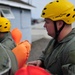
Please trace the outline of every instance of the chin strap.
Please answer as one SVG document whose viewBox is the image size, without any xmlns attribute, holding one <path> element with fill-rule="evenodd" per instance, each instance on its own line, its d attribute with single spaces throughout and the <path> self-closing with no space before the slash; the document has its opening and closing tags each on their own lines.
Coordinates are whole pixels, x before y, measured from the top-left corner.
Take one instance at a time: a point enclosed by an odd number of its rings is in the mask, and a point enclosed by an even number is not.
<svg viewBox="0 0 75 75">
<path fill-rule="evenodd" d="M 54 25 L 55 31 L 55 35 L 54 40 L 55 38 L 55 44 L 59 41 L 57 39 L 60 33 L 64 27 L 65 25 L 65 21 L 62 26 L 58 31 L 57 28 L 56 21 L 54 21 Z"/>
</svg>

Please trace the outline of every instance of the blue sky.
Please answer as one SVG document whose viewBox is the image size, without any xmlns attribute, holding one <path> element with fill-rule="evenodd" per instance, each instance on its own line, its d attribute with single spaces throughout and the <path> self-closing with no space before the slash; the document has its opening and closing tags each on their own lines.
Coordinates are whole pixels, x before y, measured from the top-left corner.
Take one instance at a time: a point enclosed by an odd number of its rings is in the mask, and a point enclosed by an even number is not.
<svg viewBox="0 0 75 75">
<path fill-rule="evenodd" d="M 36 8 L 32 10 L 32 18 L 42 18 L 40 16 L 43 8 L 49 1 L 50 3 L 50 0 L 32 0 L 32 3 Z"/>
<path fill-rule="evenodd" d="M 37 18 L 42 18 L 40 16 L 43 8 L 45 5 L 51 1 L 53 0 L 32 0 L 32 3 L 35 7 L 36 5 L 36 8 L 32 10 L 32 18 L 39 19 Z M 68 0 L 71 2 L 75 5 L 75 0 Z"/>
</svg>

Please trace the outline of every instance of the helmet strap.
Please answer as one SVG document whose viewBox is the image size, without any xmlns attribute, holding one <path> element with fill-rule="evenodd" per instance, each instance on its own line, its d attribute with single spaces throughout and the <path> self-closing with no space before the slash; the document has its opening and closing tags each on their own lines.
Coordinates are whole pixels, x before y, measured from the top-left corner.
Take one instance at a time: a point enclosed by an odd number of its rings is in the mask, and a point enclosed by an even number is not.
<svg viewBox="0 0 75 75">
<path fill-rule="evenodd" d="M 55 43 L 59 42 L 58 41 L 57 39 L 60 33 L 64 27 L 65 26 L 65 22 L 63 20 L 63 25 L 62 26 L 58 31 L 57 28 L 56 21 L 54 21 L 54 25 L 55 31 L 55 35 L 54 40 L 55 38 Z"/>
</svg>

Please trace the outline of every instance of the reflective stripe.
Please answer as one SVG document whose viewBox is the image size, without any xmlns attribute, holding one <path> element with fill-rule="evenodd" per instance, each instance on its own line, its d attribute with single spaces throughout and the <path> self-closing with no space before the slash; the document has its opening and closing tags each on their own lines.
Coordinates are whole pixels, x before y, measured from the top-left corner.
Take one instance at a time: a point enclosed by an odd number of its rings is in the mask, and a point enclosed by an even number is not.
<svg viewBox="0 0 75 75">
<path fill-rule="evenodd" d="M 5 70 L 1 72 L 0 71 L 0 75 L 1 75 L 7 72 L 11 69 L 11 60 L 7 52 L 4 47 L 3 47 L 1 43 L 0 44 L 0 45 L 3 49 L 7 55 L 8 57 L 9 62 L 8 63 L 9 67 Z"/>
</svg>

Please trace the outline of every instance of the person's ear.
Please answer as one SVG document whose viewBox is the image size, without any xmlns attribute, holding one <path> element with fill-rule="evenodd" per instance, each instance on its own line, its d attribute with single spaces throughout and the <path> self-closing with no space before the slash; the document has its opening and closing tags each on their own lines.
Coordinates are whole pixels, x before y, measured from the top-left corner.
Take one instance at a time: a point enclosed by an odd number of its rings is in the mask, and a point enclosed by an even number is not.
<svg viewBox="0 0 75 75">
<path fill-rule="evenodd" d="M 57 21 L 56 23 L 58 31 L 63 25 L 63 21 L 59 20 L 61 21 Z"/>
</svg>

